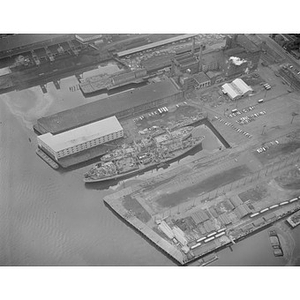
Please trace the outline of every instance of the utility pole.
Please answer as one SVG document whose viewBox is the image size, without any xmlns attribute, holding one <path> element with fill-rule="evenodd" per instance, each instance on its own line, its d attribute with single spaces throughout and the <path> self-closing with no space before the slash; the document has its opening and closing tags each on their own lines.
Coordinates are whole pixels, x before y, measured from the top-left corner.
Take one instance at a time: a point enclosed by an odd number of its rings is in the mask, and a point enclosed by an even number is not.
<svg viewBox="0 0 300 300">
<path fill-rule="evenodd" d="M 298 113 L 294 112 L 292 114 L 291 125 L 293 122 L 294 117 L 298 115 Z"/>
</svg>

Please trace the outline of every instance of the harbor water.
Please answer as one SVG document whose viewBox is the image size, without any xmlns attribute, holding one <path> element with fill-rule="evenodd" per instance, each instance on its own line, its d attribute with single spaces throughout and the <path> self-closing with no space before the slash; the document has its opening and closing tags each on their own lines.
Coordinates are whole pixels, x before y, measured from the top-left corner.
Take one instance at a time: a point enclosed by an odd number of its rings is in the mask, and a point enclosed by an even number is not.
<svg viewBox="0 0 300 300">
<path fill-rule="evenodd" d="M 52 169 L 36 155 L 36 136 L 32 128 L 38 118 L 66 109 L 90 102 L 105 96 L 101 95 L 96 97 L 85 98 L 79 90 L 71 92 L 70 87 L 75 85 L 79 82 L 74 76 L 60 80 L 61 87 L 58 91 L 52 83 L 47 84 L 47 93 L 43 94 L 39 86 L 21 91 L 16 91 L 0 95 L 0 266 L 7 266 L 72 265 L 103 266 L 107 265 L 168 266 L 176 264 L 125 223 L 103 203 L 103 197 L 115 189 L 116 185 L 111 187 L 100 184 L 85 186 L 82 179 L 89 166 L 69 171 L 56 171 Z M 219 255 L 220 259 L 212 265 L 255 265 L 263 263 L 267 265 L 287 264 L 286 259 L 274 258 L 270 247 L 267 233 L 262 232 L 233 246 L 233 252 L 228 249 L 223 250 Z M 295 241 L 295 250 L 299 255 L 300 233 L 300 227 L 291 231 Z M 292 263 L 299 264 L 299 257 L 298 258 Z"/>
</svg>

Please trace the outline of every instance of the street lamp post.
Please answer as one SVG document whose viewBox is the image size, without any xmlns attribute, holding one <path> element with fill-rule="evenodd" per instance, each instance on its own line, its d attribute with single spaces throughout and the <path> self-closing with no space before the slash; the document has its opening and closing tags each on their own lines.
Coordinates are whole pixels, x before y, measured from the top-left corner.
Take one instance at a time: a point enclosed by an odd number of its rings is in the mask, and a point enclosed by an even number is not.
<svg viewBox="0 0 300 300">
<path fill-rule="evenodd" d="M 262 134 L 263 136 L 264 132 L 266 125 L 265 126 L 264 124 L 263 129 L 261 134 Z"/>
</svg>

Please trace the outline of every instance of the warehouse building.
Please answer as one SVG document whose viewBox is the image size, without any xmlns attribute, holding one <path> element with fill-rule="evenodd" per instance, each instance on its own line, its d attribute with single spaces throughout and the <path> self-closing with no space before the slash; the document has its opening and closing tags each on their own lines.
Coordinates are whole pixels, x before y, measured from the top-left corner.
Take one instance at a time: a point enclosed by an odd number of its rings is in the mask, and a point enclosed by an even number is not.
<svg viewBox="0 0 300 300">
<path fill-rule="evenodd" d="M 115 116 L 83 126 L 55 135 L 49 132 L 45 134 L 41 135 L 37 137 L 38 146 L 44 150 L 52 156 L 56 161 L 62 158 L 91 148 L 110 141 L 123 137 L 124 133 L 122 127 Z"/>
<path fill-rule="evenodd" d="M 167 79 L 160 82 L 154 83 L 132 90 L 118 94 L 86 104 L 45 117 L 38 119 L 34 128 L 37 132 L 42 134 L 48 132 L 55 134 L 60 133 L 65 131 L 110 117 L 115 116 L 120 119 L 134 115 L 166 104 L 172 102 L 176 103 L 182 99 L 182 91 L 178 90 L 172 80 Z"/>
<path fill-rule="evenodd" d="M 246 95 L 247 95 L 253 91 L 253 89 L 245 83 L 242 79 L 238 78 L 229 83 L 225 83 L 222 87 L 223 93 L 227 94 L 231 99 L 232 100 L 236 100 Z"/>
</svg>

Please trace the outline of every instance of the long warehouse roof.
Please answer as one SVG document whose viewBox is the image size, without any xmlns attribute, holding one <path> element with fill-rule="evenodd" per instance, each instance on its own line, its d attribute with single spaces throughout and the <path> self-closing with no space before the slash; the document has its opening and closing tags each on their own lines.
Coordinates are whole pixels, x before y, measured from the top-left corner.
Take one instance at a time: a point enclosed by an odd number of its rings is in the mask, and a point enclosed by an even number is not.
<svg viewBox="0 0 300 300">
<path fill-rule="evenodd" d="M 138 52 L 143 51 L 157 47 L 165 45 L 171 43 L 179 41 L 185 39 L 191 38 L 198 35 L 199 34 L 184 34 L 186 35 L 182 35 L 174 37 L 167 39 L 161 41 L 155 42 L 138 47 L 131 49 L 126 50 L 118 52 L 117 55 L 120 57 L 132 54 Z"/>
<path fill-rule="evenodd" d="M 45 134 L 38 136 L 38 140 L 39 139 L 44 142 L 56 152 L 90 141 L 100 137 L 108 135 L 112 133 L 117 132 L 123 129 L 119 122 L 115 116 L 105 119 L 83 126 L 74 129 L 55 135 L 53 135 L 49 132 Z"/>
<path fill-rule="evenodd" d="M 41 126 L 46 131 L 57 133 L 61 132 L 108 117 L 129 109 L 177 94 L 180 92 L 174 85 L 171 80 L 167 79 L 157 83 L 153 83 L 142 87 L 115 95 L 83 105 L 45 117 L 38 119 L 38 126 Z"/>
</svg>

